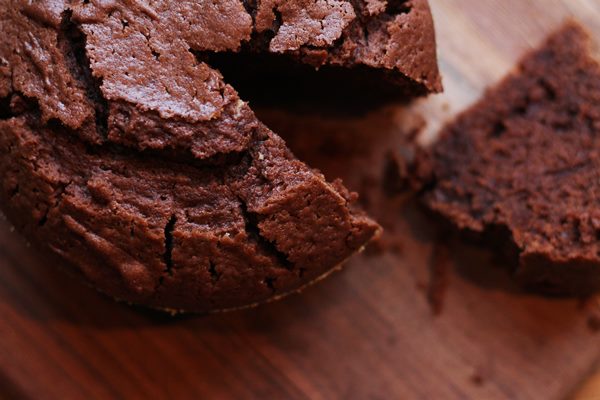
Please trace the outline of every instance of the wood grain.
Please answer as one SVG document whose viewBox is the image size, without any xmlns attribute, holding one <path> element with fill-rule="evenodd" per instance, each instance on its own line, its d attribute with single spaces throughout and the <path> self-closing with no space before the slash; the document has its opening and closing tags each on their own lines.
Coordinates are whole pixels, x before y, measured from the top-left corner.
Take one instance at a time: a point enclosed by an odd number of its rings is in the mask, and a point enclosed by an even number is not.
<svg viewBox="0 0 600 400">
<path fill-rule="evenodd" d="M 169 317 L 112 302 L 60 270 L 60 262 L 34 251 L 1 220 L 0 226 L 0 398 L 63 399 L 185 399 L 189 398 L 350 399 L 563 399 L 572 394 L 600 359 L 600 337 L 590 322 L 596 312 L 594 302 L 542 298 L 520 292 L 502 269 L 494 266 L 488 253 L 452 241 L 445 289 L 441 291 L 441 314 L 432 313 L 427 293 L 432 267 L 438 234 L 430 222 L 408 199 L 378 194 L 370 196 L 368 206 L 388 229 L 385 250 L 367 252 L 352 259 L 344 271 L 296 296 L 252 310 L 202 317 Z M 438 32 L 440 58 L 447 93 L 417 104 L 413 110 L 388 109 L 354 121 L 324 120 L 265 112 L 265 119 L 285 135 L 296 152 L 331 176 L 342 176 L 354 188 L 377 193 L 382 148 L 398 146 L 409 119 L 418 111 L 426 116 L 430 141 L 442 122 L 477 99 L 485 88 L 505 74 L 522 54 L 571 15 L 583 21 L 600 41 L 600 1 L 594 0 L 431 0 Z M 361 145 L 355 154 L 323 154 L 325 148 L 306 149 L 300 133 L 312 132 L 326 139 L 342 133 Z"/>
</svg>

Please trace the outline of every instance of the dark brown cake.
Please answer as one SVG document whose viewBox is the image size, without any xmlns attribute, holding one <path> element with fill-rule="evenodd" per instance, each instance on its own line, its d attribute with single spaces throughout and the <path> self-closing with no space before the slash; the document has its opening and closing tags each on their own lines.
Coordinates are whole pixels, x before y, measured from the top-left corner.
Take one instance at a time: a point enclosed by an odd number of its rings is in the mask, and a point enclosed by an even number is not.
<svg viewBox="0 0 600 400">
<path fill-rule="evenodd" d="M 425 194 L 426 204 L 461 229 L 481 235 L 508 256 L 518 258 L 515 274 L 526 285 L 546 292 L 584 295 L 600 288 L 600 66 L 591 56 L 588 36 L 577 24 L 568 23 L 539 48 L 524 58 L 517 70 L 446 128 L 433 150 L 434 187 Z"/>
<path fill-rule="evenodd" d="M 7 0 L 0 4 L 0 200 L 4 213 L 32 241 L 63 256 L 98 289 L 119 299 L 160 308 L 203 312 L 244 306 L 286 294 L 326 274 L 369 241 L 380 228 L 353 205 L 357 197 L 337 182 L 327 184 L 322 175 L 295 159 L 282 140 L 257 120 L 249 106 L 206 60 L 212 53 L 279 54 L 306 66 L 370 70 L 370 78 L 386 79 L 407 97 L 440 90 L 431 20 L 426 1 L 345 1 L 339 0 L 241 1 L 43 0 L 39 1 Z"/>
<path fill-rule="evenodd" d="M 435 34 L 427 0 L 353 0 L 349 1 L 331 0 L 323 1 L 281 0 L 259 1 L 245 1 L 246 6 L 253 18 L 254 30 L 249 41 L 242 43 L 239 51 L 209 52 L 195 51 L 196 55 L 221 71 L 228 82 L 241 93 L 241 97 L 254 103 L 314 110 L 365 110 L 391 100 L 406 101 L 418 96 L 442 90 L 436 59 Z"/>
</svg>

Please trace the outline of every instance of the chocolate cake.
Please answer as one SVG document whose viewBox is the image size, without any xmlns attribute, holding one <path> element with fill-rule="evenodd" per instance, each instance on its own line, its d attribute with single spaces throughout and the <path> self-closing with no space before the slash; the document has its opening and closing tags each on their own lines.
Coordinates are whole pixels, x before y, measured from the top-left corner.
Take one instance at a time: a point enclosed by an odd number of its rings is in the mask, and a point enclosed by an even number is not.
<svg viewBox="0 0 600 400">
<path fill-rule="evenodd" d="M 427 0 L 354 0 L 350 1 L 330 0 L 325 1 L 287 0 L 245 1 L 246 6 L 253 18 L 254 30 L 249 41 L 241 43 L 239 51 L 194 51 L 197 56 L 219 70 L 244 98 L 257 105 L 276 105 L 311 111 L 354 111 L 368 110 L 391 100 L 405 102 L 415 97 L 441 91 L 440 78 L 437 65 L 434 28 Z"/>
<path fill-rule="evenodd" d="M 40 1 L 6 0 L 0 6 L 0 205 L 13 224 L 35 244 L 60 255 L 98 289 L 120 300 L 159 308 L 203 312 L 247 306 L 289 293 L 327 274 L 376 235 L 380 227 L 355 206 L 356 197 L 338 182 L 328 183 L 321 174 L 296 159 L 279 137 L 258 121 L 249 106 L 211 63 L 211 56 L 242 57 L 235 63 L 238 79 L 246 68 L 239 62 L 270 53 L 294 65 L 349 70 L 347 78 L 368 72 L 368 81 L 387 80 L 405 99 L 440 90 L 431 20 L 426 1 L 345 1 L 341 0 L 239 1 L 44 0 Z M 259 67 L 273 71 L 271 61 Z M 308 81 L 316 92 L 320 81 L 313 81 Z M 263 86 L 278 86 L 273 80 Z"/>
<path fill-rule="evenodd" d="M 600 105 L 600 66 L 591 54 L 588 34 L 572 21 L 554 34 L 538 49 L 528 54 L 513 73 L 486 94 L 484 98 L 447 127 L 432 151 L 433 185 L 425 194 L 426 204 L 457 227 L 485 240 L 514 261 L 516 277 L 527 286 L 549 293 L 583 295 L 600 289 Z"/>
</svg>

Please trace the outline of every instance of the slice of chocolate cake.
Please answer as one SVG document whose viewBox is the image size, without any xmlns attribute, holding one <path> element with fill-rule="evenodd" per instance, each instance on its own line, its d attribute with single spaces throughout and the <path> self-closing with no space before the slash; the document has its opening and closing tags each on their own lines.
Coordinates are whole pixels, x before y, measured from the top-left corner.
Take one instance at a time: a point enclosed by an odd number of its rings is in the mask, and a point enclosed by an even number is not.
<svg viewBox="0 0 600 400">
<path fill-rule="evenodd" d="M 485 97 L 446 128 L 433 150 L 434 185 L 425 195 L 426 204 L 461 229 L 482 235 L 501 251 L 517 259 L 515 274 L 526 285 L 546 292 L 583 295 L 600 289 L 600 64 L 591 56 L 589 38 L 579 26 L 572 22 L 567 24 L 538 49 L 525 57 L 516 71 L 487 93 Z"/>
<path fill-rule="evenodd" d="M 287 58 L 286 63 L 339 72 L 347 69 L 346 79 L 362 76 L 370 83 L 385 80 L 403 100 L 440 90 L 431 17 L 426 1 L 347 1 L 343 0 L 193 1 L 6 0 L 0 4 L 0 205 L 13 224 L 33 242 L 60 255 L 98 289 L 118 299 L 159 308 L 204 312 L 245 306 L 281 296 L 323 276 L 361 248 L 377 233 L 380 227 L 355 207 L 356 195 L 348 192 L 339 182 L 327 183 L 321 175 L 296 159 L 278 136 L 258 121 L 249 106 L 210 61 L 217 54 L 242 57 L 229 62 L 239 79 L 249 63 L 267 53 Z M 276 62 L 258 60 L 256 68 L 275 72 Z M 316 92 L 323 89 L 313 73 L 306 82 Z M 270 78 L 259 87 L 278 87 L 278 82 Z"/>
</svg>

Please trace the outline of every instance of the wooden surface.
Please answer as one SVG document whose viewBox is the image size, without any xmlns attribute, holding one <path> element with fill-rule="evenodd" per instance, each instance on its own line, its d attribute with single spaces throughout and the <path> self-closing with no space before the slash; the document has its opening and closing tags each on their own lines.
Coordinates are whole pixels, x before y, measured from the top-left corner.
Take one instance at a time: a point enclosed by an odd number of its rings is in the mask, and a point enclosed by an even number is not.
<svg viewBox="0 0 600 400">
<path fill-rule="evenodd" d="M 378 189 L 383 149 L 401 142 L 400 136 L 415 115 L 401 110 L 388 110 L 354 121 L 319 120 L 265 112 L 265 119 L 282 132 L 299 155 L 323 169 L 330 178 L 341 174 L 354 189 L 370 188 L 368 206 L 388 229 L 382 250 L 372 250 L 353 259 L 344 271 L 299 295 L 249 311 L 203 317 L 169 317 L 113 303 L 59 270 L 56 262 L 36 254 L 3 220 L 0 224 L 0 398 L 64 399 L 121 398 L 350 399 L 566 399 L 591 375 L 600 357 L 600 304 L 595 301 L 545 299 L 521 293 L 487 254 L 453 241 L 448 249 L 435 241 L 438 234 L 428 219 L 406 199 L 385 195 Z M 437 27 L 446 94 L 429 100 L 415 107 L 426 114 L 428 140 L 442 121 L 479 97 L 483 89 L 506 73 L 524 50 L 537 43 L 570 13 L 584 21 L 600 41 L 600 0 L 431 0 Z M 326 153 L 326 145 L 307 149 L 297 131 L 319 135 L 325 143 L 345 134 L 357 145 L 344 154 Z M 580 398 L 600 398 L 593 382 Z"/>
</svg>

